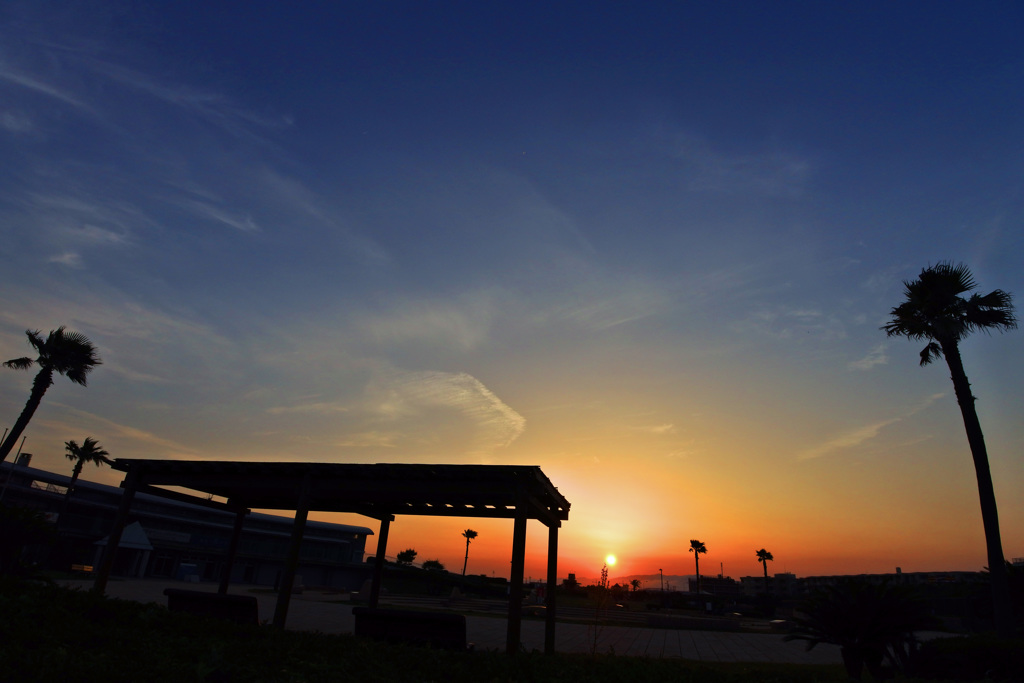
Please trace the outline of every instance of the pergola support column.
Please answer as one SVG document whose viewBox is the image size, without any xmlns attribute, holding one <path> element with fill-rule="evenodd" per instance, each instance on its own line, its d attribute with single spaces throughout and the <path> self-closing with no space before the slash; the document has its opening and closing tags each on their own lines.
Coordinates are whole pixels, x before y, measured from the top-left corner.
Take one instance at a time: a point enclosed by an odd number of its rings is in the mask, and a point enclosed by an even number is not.
<svg viewBox="0 0 1024 683">
<path fill-rule="evenodd" d="M 290 546 L 286 562 L 278 588 L 278 594 L 273 623 L 274 626 L 283 629 L 285 625 L 299 559 L 302 540 L 309 510 L 310 483 L 308 474 L 304 481 L 295 515 Z"/>
<path fill-rule="evenodd" d="M 236 513 L 232 534 L 218 590 L 219 594 L 226 596 L 233 567 L 236 558 L 245 517 L 249 511 L 242 506 Z"/>
<path fill-rule="evenodd" d="M 390 518 L 383 518 L 381 522 L 373 572 L 370 595 L 368 601 L 368 606 L 375 609 L 378 605 L 382 584 L 382 580 L 384 565 L 386 561 L 386 550 L 390 525 Z"/>
<path fill-rule="evenodd" d="M 558 538 L 558 526 L 552 523 L 548 530 L 548 551 L 545 624 L 545 637 L 544 654 L 550 655 L 555 653 L 556 605 Z"/>
<path fill-rule="evenodd" d="M 507 654 L 514 655 L 518 653 L 520 647 L 524 568 L 525 562 L 525 549 L 527 522 L 526 511 L 518 505 L 514 522 L 510 585 L 506 650 Z"/>
<path fill-rule="evenodd" d="M 109 577 L 112 571 L 117 549 L 120 543 L 121 538 L 136 491 L 138 480 L 137 472 L 133 469 L 129 469 L 122 484 L 124 490 L 112 529 L 107 539 L 107 543 L 102 554 L 99 569 L 94 580 L 93 591 L 99 594 L 104 594 Z"/>
</svg>

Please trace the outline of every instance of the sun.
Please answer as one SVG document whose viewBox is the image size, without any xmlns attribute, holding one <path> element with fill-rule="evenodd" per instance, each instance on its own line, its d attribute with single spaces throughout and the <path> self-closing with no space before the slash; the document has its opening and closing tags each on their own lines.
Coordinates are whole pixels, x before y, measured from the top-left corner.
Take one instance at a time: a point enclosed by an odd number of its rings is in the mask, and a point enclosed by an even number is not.
<svg viewBox="0 0 1024 683">
<path fill-rule="evenodd" d="M 616 559 L 615 555 L 611 554 L 607 555 L 607 556 L 605 561 L 608 566 L 612 566 L 616 564 Z"/>
</svg>

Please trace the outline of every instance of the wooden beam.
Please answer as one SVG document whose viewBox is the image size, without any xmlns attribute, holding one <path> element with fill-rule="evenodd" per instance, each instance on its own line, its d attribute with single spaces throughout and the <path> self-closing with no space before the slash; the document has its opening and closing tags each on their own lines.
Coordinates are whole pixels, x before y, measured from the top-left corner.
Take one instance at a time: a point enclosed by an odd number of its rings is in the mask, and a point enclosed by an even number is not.
<svg viewBox="0 0 1024 683">
<path fill-rule="evenodd" d="M 232 533 L 227 554 L 222 572 L 218 593 L 226 596 L 233 567 L 236 558 L 245 517 L 248 513 L 247 509 L 243 507 L 237 510 Z"/>
<path fill-rule="evenodd" d="M 547 656 L 555 653 L 556 605 L 557 571 L 558 543 L 558 525 L 553 525 L 548 527 L 548 552 L 545 620 L 545 644 L 544 651 Z"/>
<path fill-rule="evenodd" d="M 133 470 L 128 470 L 121 486 L 124 490 L 122 494 L 120 503 L 113 526 L 108 536 L 106 545 L 102 554 L 99 569 L 94 580 L 93 591 L 99 594 L 104 594 L 107 582 L 112 571 L 117 549 L 121 539 L 123 531 L 136 491 L 138 483 L 137 473 Z"/>
<path fill-rule="evenodd" d="M 294 520 L 290 546 L 282 576 L 278 586 L 278 594 L 273 624 L 276 627 L 284 629 L 300 554 L 301 545 L 309 509 L 309 477 L 302 484 Z"/>
<path fill-rule="evenodd" d="M 508 616 L 506 651 L 509 655 L 516 655 L 520 649 L 523 588 L 527 519 L 525 510 L 515 517 L 514 524 Z"/>
<path fill-rule="evenodd" d="M 383 519 L 381 523 L 379 534 L 370 594 L 368 601 L 368 606 L 372 608 L 376 608 L 378 604 L 381 588 L 384 565 L 386 561 L 386 550 L 388 539 L 390 524 L 391 519 Z"/>
</svg>

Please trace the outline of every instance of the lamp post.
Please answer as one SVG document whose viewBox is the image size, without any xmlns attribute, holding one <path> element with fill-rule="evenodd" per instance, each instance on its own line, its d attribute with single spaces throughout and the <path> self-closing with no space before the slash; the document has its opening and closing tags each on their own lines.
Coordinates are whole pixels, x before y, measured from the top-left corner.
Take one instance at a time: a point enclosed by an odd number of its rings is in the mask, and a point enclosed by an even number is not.
<svg viewBox="0 0 1024 683">
<path fill-rule="evenodd" d="M 661 582 L 661 592 L 664 592 L 664 585 L 663 570 L 659 567 L 659 571 Z"/>
</svg>

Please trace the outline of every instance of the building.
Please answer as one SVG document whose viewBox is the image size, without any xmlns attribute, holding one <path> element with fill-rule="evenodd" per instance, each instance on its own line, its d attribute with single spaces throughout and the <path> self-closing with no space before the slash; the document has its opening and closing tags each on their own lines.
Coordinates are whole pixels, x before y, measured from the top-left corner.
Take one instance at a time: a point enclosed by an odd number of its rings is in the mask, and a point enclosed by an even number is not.
<svg viewBox="0 0 1024 683">
<path fill-rule="evenodd" d="M 226 511 L 139 492 L 132 503 L 130 521 L 120 543 L 113 573 L 124 576 L 162 577 L 192 580 L 219 580 L 236 516 Z M 54 569 L 89 569 L 96 565 L 120 504 L 122 488 L 78 480 L 70 500 L 65 495 L 71 478 L 18 464 L 4 463 L 0 465 L 0 501 L 3 505 L 24 507 L 45 513 L 59 532 L 58 542 L 41 562 Z M 367 527 L 311 521 L 306 526 L 300 553 L 299 575 L 303 585 L 358 590 L 373 570 L 364 562 L 366 537 L 374 532 Z M 246 516 L 230 582 L 274 586 L 283 568 L 294 524 L 291 518 L 253 512 Z"/>
</svg>

